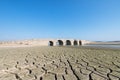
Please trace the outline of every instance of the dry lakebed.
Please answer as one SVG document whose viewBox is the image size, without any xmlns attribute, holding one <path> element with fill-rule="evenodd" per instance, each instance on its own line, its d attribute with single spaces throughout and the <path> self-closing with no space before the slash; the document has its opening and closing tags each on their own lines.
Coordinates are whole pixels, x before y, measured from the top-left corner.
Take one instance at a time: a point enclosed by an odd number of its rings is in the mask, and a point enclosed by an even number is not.
<svg viewBox="0 0 120 80">
<path fill-rule="evenodd" d="M 120 49 L 114 49 L 102 48 L 84 47 L 72 47 L 68 46 L 64 47 L 64 46 L 59 47 L 55 46 L 55 47 L 46 46 L 41 47 L 35 46 L 33 47 L 0 47 L 0 80 L 120 80 Z"/>
</svg>

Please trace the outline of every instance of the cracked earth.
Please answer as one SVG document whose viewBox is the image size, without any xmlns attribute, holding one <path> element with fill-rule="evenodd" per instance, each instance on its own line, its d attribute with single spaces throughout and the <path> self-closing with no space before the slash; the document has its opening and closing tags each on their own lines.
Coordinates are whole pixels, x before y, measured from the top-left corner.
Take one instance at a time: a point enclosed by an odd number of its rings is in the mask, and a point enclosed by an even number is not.
<svg viewBox="0 0 120 80">
<path fill-rule="evenodd" d="M 26 47 L 24 48 L 0 48 L 0 80 L 120 80 L 120 50 L 116 49 L 105 49 L 99 48 L 81 47 Z"/>
</svg>

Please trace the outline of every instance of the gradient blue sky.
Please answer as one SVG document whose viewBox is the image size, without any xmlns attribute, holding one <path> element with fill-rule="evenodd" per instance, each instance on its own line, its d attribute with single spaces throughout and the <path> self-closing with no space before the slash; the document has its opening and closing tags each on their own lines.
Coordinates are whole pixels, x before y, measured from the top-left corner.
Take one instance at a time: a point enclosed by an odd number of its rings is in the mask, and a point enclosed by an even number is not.
<svg viewBox="0 0 120 80">
<path fill-rule="evenodd" d="M 0 0 L 0 40 L 15 40 L 24 39 L 43 38 L 72 38 L 89 40 L 96 41 L 105 41 L 120 40 L 120 0 Z"/>
</svg>

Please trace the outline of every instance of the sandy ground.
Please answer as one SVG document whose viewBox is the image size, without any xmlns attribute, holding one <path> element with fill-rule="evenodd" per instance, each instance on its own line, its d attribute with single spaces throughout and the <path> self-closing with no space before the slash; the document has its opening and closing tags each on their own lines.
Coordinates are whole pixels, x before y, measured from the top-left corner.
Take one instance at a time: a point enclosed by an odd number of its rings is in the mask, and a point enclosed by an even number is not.
<svg viewBox="0 0 120 80">
<path fill-rule="evenodd" d="M 0 80 L 120 80 L 120 50 L 116 49 L 108 49 L 81 47 L 0 47 Z"/>
</svg>

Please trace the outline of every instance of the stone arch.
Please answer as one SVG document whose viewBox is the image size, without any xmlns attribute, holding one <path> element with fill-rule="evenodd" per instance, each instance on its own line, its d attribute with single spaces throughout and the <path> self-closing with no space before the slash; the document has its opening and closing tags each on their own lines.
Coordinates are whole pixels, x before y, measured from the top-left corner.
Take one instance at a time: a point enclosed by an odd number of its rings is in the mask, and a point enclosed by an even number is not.
<svg viewBox="0 0 120 80">
<path fill-rule="evenodd" d="M 62 40 L 58 40 L 58 44 L 59 46 L 63 46 L 63 41 Z"/>
<path fill-rule="evenodd" d="M 80 39 L 79 44 L 80 45 L 82 45 L 82 41 Z"/>
<path fill-rule="evenodd" d="M 49 41 L 49 46 L 53 46 L 54 45 L 53 41 Z"/>
<path fill-rule="evenodd" d="M 66 40 L 66 45 L 71 45 L 71 41 L 70 40 Z"/>
<path fill-rule="evenodd" d="M 73 45 L 76 45 L 74 46 L 78 45 L 78 44 L 77 40 L 74 40 Z"/>
</svg>

